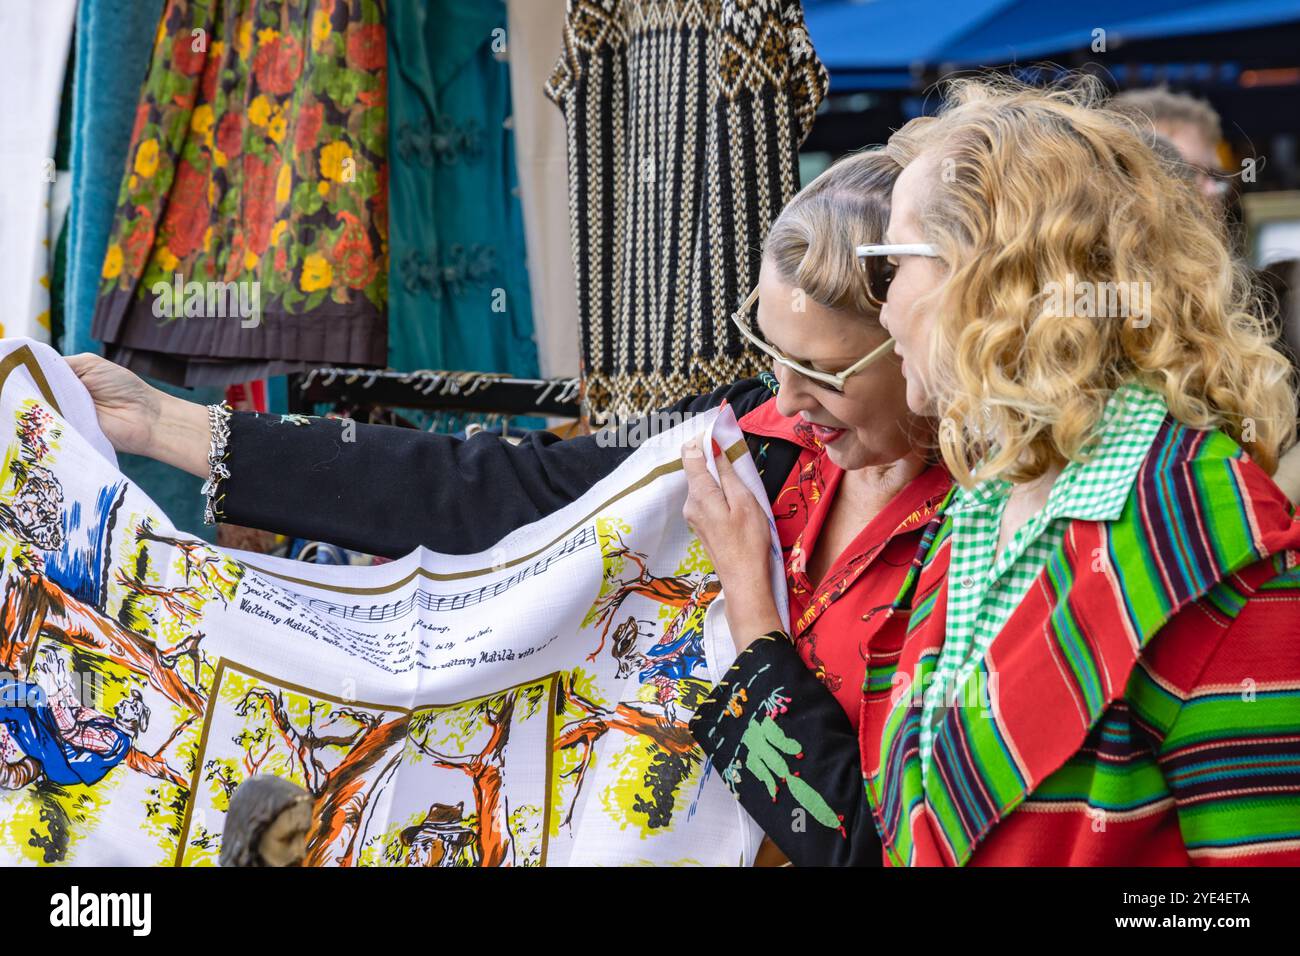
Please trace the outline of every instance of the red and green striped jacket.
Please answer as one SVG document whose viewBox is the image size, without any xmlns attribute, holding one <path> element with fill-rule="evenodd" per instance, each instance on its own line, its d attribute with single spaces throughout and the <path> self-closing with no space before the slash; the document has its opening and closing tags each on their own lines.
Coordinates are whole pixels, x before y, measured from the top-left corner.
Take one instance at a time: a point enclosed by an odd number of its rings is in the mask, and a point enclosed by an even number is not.
<svg viewBox="0 0 1300 956">
<path fill-rule="evenodd" d="M 691 722 L 702 745 L 728 772 L 735 793 L 795 862 L 871 862 L 876 834 L 891 865 L 1095 865 L 1300 864 L 1300 529 L 1283 494 L 1231 439 L 1222 433 L 1191 430 L 1167 418 L 1145 460 L 1121 517 L 1113 522 L 1075 521 L 1030 591 L 993 642 L 972 687 L 939 715 L 931 774 L 923 787 L 918 756 L 921 693 L 943 646 L 951 523 L 941 511 L 931 522 L 906 583 L 889 613 L 911 616 L 898 647 L 873 646 L 855 742 L 792 664 L 786 642 L 765 638 L 744 654 Z M 753 723 L 762 725 L 762 739 L 800 753 L 774 797 L 749 783 L 746 742 L 758 739 Z M 726 711 L 739 686 L 750 700 L 781 699 L 783 710 Z M 866 793 L 845 786 L 849 763 L 860 768 Z M 803 830 L 789 834 L 792 814 Z"/>
</svg>

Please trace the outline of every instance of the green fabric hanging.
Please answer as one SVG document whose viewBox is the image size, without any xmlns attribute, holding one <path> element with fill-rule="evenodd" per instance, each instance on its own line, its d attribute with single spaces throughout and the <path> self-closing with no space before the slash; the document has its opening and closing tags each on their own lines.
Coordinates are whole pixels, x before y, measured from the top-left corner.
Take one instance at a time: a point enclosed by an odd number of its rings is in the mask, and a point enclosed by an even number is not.
<svg viewBox="0 0 1300 956">
<path fill-rule="evenodd" d="M 433 369 L 503 372 L 532 377 L 539 372 L 525 257 L 522 213 L 517 194 L 512 135 L 507 121 L 511 111 L 505 5 L 495 0 L 389 0 L 390 221 L 389 365 L 400 370 Z"/>
</svg>

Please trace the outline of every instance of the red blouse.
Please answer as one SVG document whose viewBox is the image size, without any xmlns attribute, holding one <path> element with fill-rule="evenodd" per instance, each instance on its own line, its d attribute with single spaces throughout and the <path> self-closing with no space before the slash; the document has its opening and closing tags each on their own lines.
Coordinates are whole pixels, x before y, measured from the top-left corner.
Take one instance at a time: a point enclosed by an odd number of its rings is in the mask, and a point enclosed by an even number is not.
<svg viewBox="0 0 1300 956">
<path fill-rule="evenodd" d="M 870 522 L 836 558 L 821 582 L 813 582 L 806 573 L 807 559 L 816 546 L 844 472 L 831 459 L 803 420 L 781 416 L 773 399 L 741 418 L 740 425 L 747 433 L 789 440 L 804 448 L 772 508 L 785 560 L 793 639 L 806 665 L 837 699 L 857 730 L 867 667 L 892 666 L 896 660 L 882 660 L 882 654 L 896 658 L 907 627 L 907 616 L 888 613 L 920 544 L 923 529 L 950 488 L 951 480 L 943 466 L 932 465 L 915 478 Z"/>
</svg>

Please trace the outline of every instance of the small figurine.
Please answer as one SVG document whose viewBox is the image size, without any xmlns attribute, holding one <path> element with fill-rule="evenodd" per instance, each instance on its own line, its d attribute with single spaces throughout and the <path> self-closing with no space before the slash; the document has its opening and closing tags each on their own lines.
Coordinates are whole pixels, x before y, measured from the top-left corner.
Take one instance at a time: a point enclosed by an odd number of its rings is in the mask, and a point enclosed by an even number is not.
<svg viewBox="0 0 1300 956">
<path fill-rule="evenodd" d="M 311 825 L 313 798 L 305 789 L 285 779 L 264 774 L 252 777 L 242 783 L 232 796 L 224 827 L 219 862 L 222 867 L 288 867 L 301 865 L 307 853 L 306 838 Z"/>
</svg>

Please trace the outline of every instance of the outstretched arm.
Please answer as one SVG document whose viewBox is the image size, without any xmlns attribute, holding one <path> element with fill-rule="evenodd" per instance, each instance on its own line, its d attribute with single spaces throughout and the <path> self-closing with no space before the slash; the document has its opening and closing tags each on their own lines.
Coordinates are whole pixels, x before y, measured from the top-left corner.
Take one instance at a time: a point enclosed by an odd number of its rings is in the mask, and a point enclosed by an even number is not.
<svg viewBox="0 0 1300 956">
<path fill-rule="evenodd" d="M 399 556 L 420 545 L 445 553 L 473 553 L 488 549 L 510 531 L 541 518 L 574 501 L 624 461 L 634 449 L 588 436 L 563 440 L 546 431 L 533 431 L 515 446 L 486 431 L 465 440 L 417 430 L 375 425 L 311 418 L 306 425 L 276 416 L 236 413 L 232 418 L 222 511 L 229 522 L 330 542 L 374 554 Z M 665 411 L 679 415 L 704 411 L 728 399 L 740 414 L 771 395 L 765 387 L 751 379 L 678 403 Z"/>
<path fill-rule="evenodd" d="M 616 444 L 603 445 L 593 436 L 563 440 L 545 431 L 532 432 L 516 447 L 486 432 L 465 440 L 414 430 L 356 423 L 314 418 L 301 425 L 295 417 L 235 413 L 231 418 L 227 465 L 231 476 L 222 483 L 220 508 L 224 521 L 332 543 L 373 554 L 398 557 L 421 545 L 445 553 L 473 553 L 486 549 L 510 531 L 553 512 L 581 496 L 601 478 L 615 469 L 634 449 Z M 155 390 L 129 371 L 94 355 L 77 355 L 67 361 L 92 394 L 103 431 L 117 450 L 147 456 L 207 478 L 210 435 L 206 408 Z M 739 416 L 771 396 L 758 380 L 745 380 L 678 403 L 665 411 L 678 414 L 697 413 L 729 400 Z"/>
</svg>

